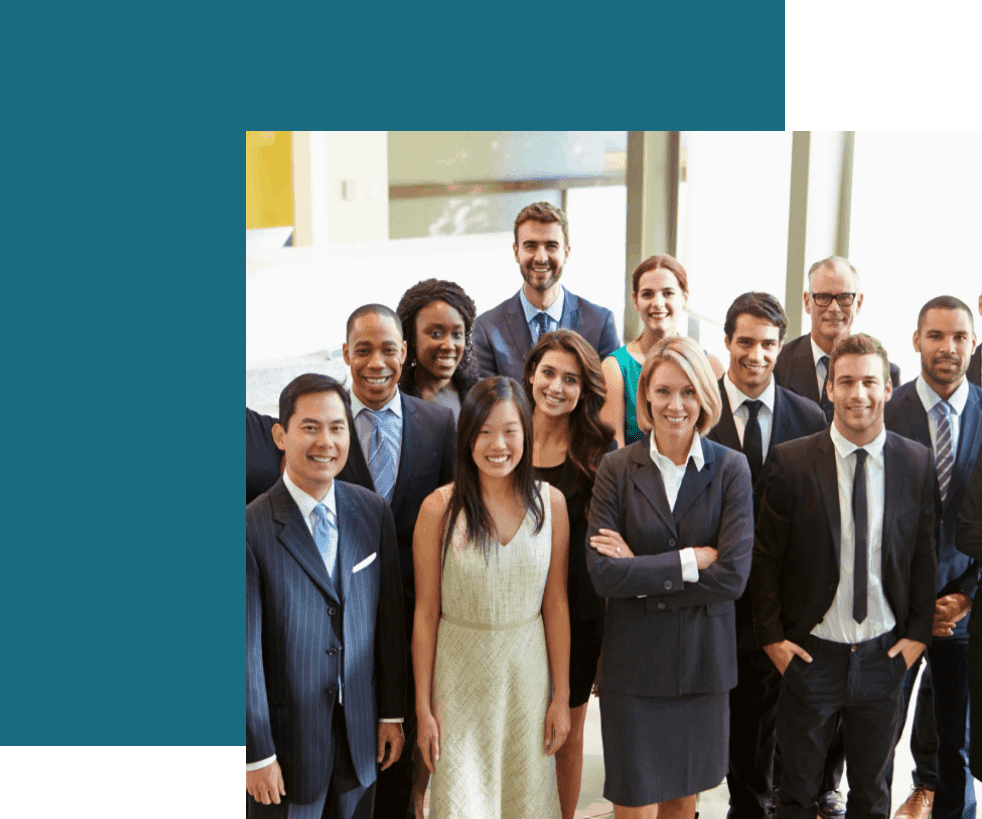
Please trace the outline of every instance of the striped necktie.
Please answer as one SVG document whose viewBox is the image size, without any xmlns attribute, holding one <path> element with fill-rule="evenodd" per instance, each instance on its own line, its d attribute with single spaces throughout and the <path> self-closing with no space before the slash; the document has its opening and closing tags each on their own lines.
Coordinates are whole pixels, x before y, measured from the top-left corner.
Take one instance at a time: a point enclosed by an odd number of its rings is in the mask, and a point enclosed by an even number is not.
<svg viewBox="0 0 982 819">
<path fill-rule="evenodd" d="M 948 402 L 941 400 L 934 406 L 937 411 L 936 462 L 938 480 L 942 502 L 946 500 L 953 472 L 954 459 L 952 407 Z"/>
<path fill-rule="evenodd" d="M 391 503 L 396 477 L 395 466 L 399 443 L 396 435 L 393 412 L 387 409 L 376 411 L 366 408 L 361 412 L 366 413 L 373 426 L 369 449 L 369 466 L 376 492 Z"/>
</svg>

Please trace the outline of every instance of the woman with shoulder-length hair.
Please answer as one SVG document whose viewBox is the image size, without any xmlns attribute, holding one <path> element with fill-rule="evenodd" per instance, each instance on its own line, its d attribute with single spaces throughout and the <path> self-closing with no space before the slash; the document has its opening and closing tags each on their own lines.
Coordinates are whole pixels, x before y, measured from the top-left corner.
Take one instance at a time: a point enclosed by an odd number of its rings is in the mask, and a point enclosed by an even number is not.
<svg viewBox="0 0 982 819">
<path fill-rule="evenodd" d="M 689 338 L 674 336 L 655 345 L 641 370 L 637 390 L 638 419 L 646 438 L 605 457 L 597 473 L 589 517 L 587 565 L 597 593 L 608 598 L 599 689 L 606 778 L 604 794 L 615 806 L 616 819 L 692 819 L 698 792 L 718 786 L 727 772 L 728 692 L 737 682 L 734 601 L 741 595 L 750 572 L 753 531 L 751 475 L 744 455 L 704 438 L 720 416 L 721 401 L 716 380 L 703 351 Z"/>
<path fill-rule="evenodd" d="M 536 480 L 531 465 L 531 411 L 517 382 L 500 376 L 479 381 L 467 394 L 460 412 L 454 482 L 434 492 L 422 504 L 413 543 L 416 591 L 413 650 L 419 749 L 433 778 L 430 817 L 560 817 L 553 754 L 562 746 L 569 729 L 569 615 L 566 596 L 568 526 L 564 498 L 558 490 Z"/>
<path fill-rule="evenodd" d="M 604 600 L 593 589 L 585 566 L 587 512 L 599 461 L 613 446 L 613 430 L 599 418 L 606 392 L 599 356 L 593 347 L 576 331 L 564 329 L 542 335 L 527 358 L 522 385 L 532 406 L 532 463 L 539 478 L 560 489 L 566 501 L 570 528 L 567 592 L 569 601 L 571 638 L 570 661 L 570 734 L 555 758 L 562 819 L 573 819 L 581 785 L 583 757 L 583 734 L 588 700 L 595 679 L 603 631 Z"/>
<path fill-rule="evenodd" d="M 678 335 L 677 325 L 689 298 L 689 285 L 687 273 L 679 261 L 666 253 L 647 258 L 632 273 L 633 300 L 644 328 L 637 338 L 615 351 L 603 361 L 603 369 L 608 389 L 607 399 L 603 412 L 604 419 L 614 428 L 618 446 L 625 446 L 646 437 L 637 420 L 636 396 L 638 377 L 647 355 L 661 340 Z M 717 379 L 723 376 L 725 368 L 715 356 L 706 355 Z"/>
</svg>

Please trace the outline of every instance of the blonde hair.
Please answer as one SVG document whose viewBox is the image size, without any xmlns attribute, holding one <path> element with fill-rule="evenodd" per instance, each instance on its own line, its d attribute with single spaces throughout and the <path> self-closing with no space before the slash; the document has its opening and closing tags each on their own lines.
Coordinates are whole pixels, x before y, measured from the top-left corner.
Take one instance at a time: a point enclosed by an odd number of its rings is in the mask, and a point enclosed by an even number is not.
<svg viewBox="0 0 982 819">
<path fill-rule="evenodd" d="M 719 421 L 722 407 L 718 384 L 704 352 L 695 341 L 685 336 L 672 336 L 660 342 L 649 353 L 642 368 L 637 387 L 637 422 L 640 429 L 647 433 L 652 430 L 653 424 L 647 394 L 654 373 L 661 364 L 669 362 L 679 367 L 690 381 L 695 391 L 701 410 L 695 429 L 703 436 Z"/>
</svg>

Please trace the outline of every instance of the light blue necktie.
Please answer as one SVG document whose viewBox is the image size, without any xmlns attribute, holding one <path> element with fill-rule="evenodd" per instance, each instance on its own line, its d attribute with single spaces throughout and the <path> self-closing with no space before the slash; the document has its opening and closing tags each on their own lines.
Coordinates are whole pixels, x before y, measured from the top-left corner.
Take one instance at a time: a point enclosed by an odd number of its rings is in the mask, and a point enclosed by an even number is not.
<svg viewBox="0 0 982 819">
<path fill-rule="evenodd" d="M 551 323 L 548 314 L 543 311 L 536 314 L 533 318 L 533 320 L 537 328 L 536 336 L 532 341 L 537 344 L 538 339 L 544 334 L 550 332 Z"/>
<path fill-rule="evenodd" d="M 954 461 L 952 407 L 947 401 L 940 401 L 934 406 L 937 410 L 938 422 L 936 440 L 936 463 L 938 480 L 942 502 L 946 499 L 953 471 Z"/>
<path fill-rule="evenodd" d="M 369 466 L 376 492 L 390 504 L 396 479 L 396 455 L 399 445 L 394 424 L 395 418 L 394 413 L 390 410 L 374 411 L 365 407 L 364 411 L 373 426 L 369 449 Z"/>
<path fill-rule="evenodd" d="M 337 553 L 338 541 L 338 531 L 332 515 L 326 506 L 322 503 L 316 506 L 312 513 L 315 519 L 314 532 L 314 539 L 328 572 L 333 588 L 337 591 L 336 578 Z"/>
</svg>

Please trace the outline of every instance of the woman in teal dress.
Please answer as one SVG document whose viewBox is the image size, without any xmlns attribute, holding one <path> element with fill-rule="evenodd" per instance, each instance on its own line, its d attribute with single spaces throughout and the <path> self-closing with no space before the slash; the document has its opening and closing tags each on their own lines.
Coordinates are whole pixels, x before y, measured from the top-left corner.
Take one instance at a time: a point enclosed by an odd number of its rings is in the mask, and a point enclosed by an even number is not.
<svg viewBox="0 0 982 819">
<path fill-rule="evenodd" d="M 645 434 L 638 429 L 636 410 L 638 379 L 647 354 L 662 339 L 678 334 L 677 322 L 685 307 L 688 297 L 688 283 L 686 271 L 678 260 L 669 255 L 661 254 L 646 259 L 635 270 L 632 276 L 633 300 L 644 327 L 638 338 L 616 350 L 604 360 L 602 366 L 607 388 L 607 399 L 601 414 L 602 419 L 615 429 L 615 438 L 619 448 L 642 439 Z M 708 360 L 717 378 L 721 377 L 725 369 L 720 361 L 713 355 L 708 355 Z"/>
</svg>

